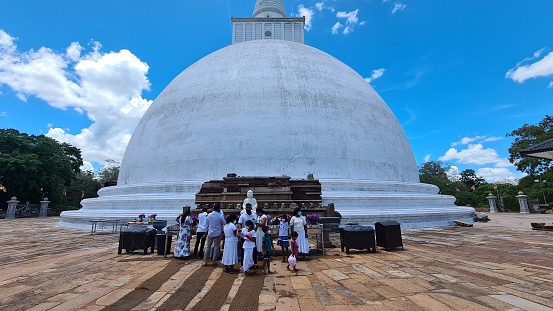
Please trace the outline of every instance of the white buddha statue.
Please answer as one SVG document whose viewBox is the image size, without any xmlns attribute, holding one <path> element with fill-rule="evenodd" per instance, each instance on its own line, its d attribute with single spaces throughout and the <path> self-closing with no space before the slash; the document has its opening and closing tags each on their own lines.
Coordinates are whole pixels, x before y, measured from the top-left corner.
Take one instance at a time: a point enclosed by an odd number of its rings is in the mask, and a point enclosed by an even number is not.
<svg viewBox="0 0 553 311">
<path fill-rule="evenodd" d="M 248 190 L 247 192 L 247 196 L 244 200 L 242 206 L 242 213 L 244 213 L 246 208 L 246 204 L 248 203 L 251 204 L 253 212 L 254 211 L 255 211 L 257 207 L 257 202 L 255 198 L 253 196 L 253 192 L 252 190 Z"/>
</svg>

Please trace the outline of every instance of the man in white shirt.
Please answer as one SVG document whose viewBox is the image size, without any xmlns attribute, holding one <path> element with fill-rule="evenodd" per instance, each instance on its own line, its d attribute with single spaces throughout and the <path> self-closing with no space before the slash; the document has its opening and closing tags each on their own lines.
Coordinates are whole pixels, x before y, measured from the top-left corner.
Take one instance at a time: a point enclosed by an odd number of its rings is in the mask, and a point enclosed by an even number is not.
<svg viewBox="0 0 553 311">
<path fill-rule="evenodd" d="M 251 220 L 254 224 L 255 226 L 257 223 L 257 215 L 252 212 L 252 205 L 249 203 L 246 204 L 245 213 L 244 213 L 241 214 L 238 222 L 240 224 L 239 229 L 240 230 L 246 227 L 245 225 L 246 221 Z"/>
<path fill-rule="evenodd" d="M 196 231 L 197 237 L 196 235 L 196 240 L 194 249 L 193 258 L 197 258 L 198 256 L 198 246 L 200 245 L 199 253 L 199 257 L 203 258 L 204 256 L 204 247 L 207 235 L 207 231 L 208 227 L 207 222 L 207 209 L 205 206 L 203 209 L 202 207 L 202 211 L 203 212 L 198 215 L 198 225 Z"/>
<path fill-rule="evenodd" d="M 223 215 L 220 211 L 220 205 L 215 203 L 214 211 L 207 216 L 207 223 L 208 227 L 206 249 L 203 260 L 203 265 L 206 266 L 209 259 L 211 245 L 213 244 L 214 246 L 212 262 L 213 267 L 217 265 L 217 260 L 219 257 L 220 251 L 221 241 L 223 234 L 223 228 L 226 223 Z"/>
</svg>

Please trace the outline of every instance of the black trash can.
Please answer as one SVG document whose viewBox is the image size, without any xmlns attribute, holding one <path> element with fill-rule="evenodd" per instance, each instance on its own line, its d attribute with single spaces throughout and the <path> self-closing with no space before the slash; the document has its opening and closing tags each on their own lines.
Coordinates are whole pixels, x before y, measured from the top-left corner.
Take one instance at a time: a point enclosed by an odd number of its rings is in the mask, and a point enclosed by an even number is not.
<svg viewBox="0 0 553 311">
<path fill-rule="evenodd" d="M 169 236 L 166 249 L 164 249 L 166 241 L 166 234 L 157 234 L 156 240 L 157 246 L 157 253 L 158 255 L 162 255 L 169 254 L 171 250 L 172 238 L 173 237 Z"/>
<path fill-rule="evenodd" d="M 375 223 L 376 238 L 377 246 L 382 247 L 387 250 L 401 246 L 403 250 L 403 245 L 402 241 L 400 224 L 396 221 L 383 221 Z"/>
<path fill-rule="evenodd" d="M 143 249 L 145 256 L 148 252 L 148 249 L 151 249 L 152 254 L 154 252 L 155 242 L 155 230 L 149 229 L 135 228 L 137 229 L 132 228 L 127 231 L 121 231 L 119 239 L 118 254 L 122 254 L 121 253 L 124 248 L 128 252 L 132 252 L 139 249 Z"/>
<path fill-rule="evenodd" d="M 376 252 L 374 229 L 370 226 L 352 225 L 339 225 L 340 231 L 340 238 L 341 250 L 343 253 L 345 248 L 346 254 L 350 254 L 350 249 L 358 249 L 362 250 L 366 249 L 369 251 Z"/>
</svg>

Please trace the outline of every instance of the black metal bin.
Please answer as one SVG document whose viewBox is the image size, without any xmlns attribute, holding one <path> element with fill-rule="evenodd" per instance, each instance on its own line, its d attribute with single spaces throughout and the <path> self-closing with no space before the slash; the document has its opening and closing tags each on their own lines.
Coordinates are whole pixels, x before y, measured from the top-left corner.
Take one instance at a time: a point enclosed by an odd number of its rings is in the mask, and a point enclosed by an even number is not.
<svg viewBox="0 0 553 311">
<path fill-rule="evenodd" d="M 172 235 L 167 235 L 165 233 L 161 234 L 157 234 L 156 241 L 157 254 L 160 255 L 165 255 L 170 253 L 172 241 Z M 167 242 L 166 240 L 167 237 Z"/>
<path fill-rule="evenodd" d="M 148 248 L 152 248 L 151 249 L 152 254 L 154 251 L 156 232 L 152 229 L 146 229 L 148 230 L 136 231 L 121 231 L 120 233 L 118 249 L 118 254 L 121 254 L 123 248 L 128 252 L 132 252 L 136 250 L 143 249 L 145 255 L 148 253 Z"/>
<path fill-rule="evenodd" d="M 351 225 L 339 225 L 340 231 L 340 237 L 341 251 L 343 252 L 345 247 L 346 254 L 349 254 L 349 249 L 357 249 L 362 250 L 366 249 L 369 251 L 376 252 L 375 237 L 374 230 L 371 226 Z"/>
<path fill-rule="evenodd" d="M 376 242 L 377 246 L 382 247 L 387 250 L 401 246 L 403 250 L 403 245 L 402 241 L 400 224 L 396 221 L 384 221 L 375 223 L 376 238 Z"/>
</svg>

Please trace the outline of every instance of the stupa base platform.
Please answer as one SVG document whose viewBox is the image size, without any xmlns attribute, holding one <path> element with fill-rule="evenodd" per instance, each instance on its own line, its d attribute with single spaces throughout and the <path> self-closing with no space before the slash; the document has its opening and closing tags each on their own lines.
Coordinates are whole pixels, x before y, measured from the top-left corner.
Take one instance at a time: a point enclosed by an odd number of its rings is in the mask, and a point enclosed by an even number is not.
<svg viewBox="0 0 553 311">
<path fill-rule="evenodd" d="M 455 197 L 437 194 L 439 189 L 434 185 L 388 181 L 353 180 L 347 179 L 319 179 L 322 186 L 323 207 L 333 202 L 337 212 L 342 216 L 341 224 L 350 222 L 371 225 L 379 221 L 394 220 L 400 223 L 404 229 L 413 228 L 452 226 L 456 220 L 472 223 L 475 210 L 471 207 L 459 207 L 454 205 Z M 64 211 L 59 225 L 90 230 L 90 219 L 116 219 L 122 222 L 129 221 L 141 214 L 157 214 L 157 220 L 168 220 L 168 225 L 175 224 L 175 219 L 185 205 L 195 207 L 195 196 L 201 188 L 203 181 L 188 181 L 184 182 L 169 182 L 146 184 L 114 186 L 101 189 L 98 198 L 82 200 L 83 209 L 75 211 Z M 283 209 L 282 213 L 290 213 L 289 209 Z"/>
</svg>

